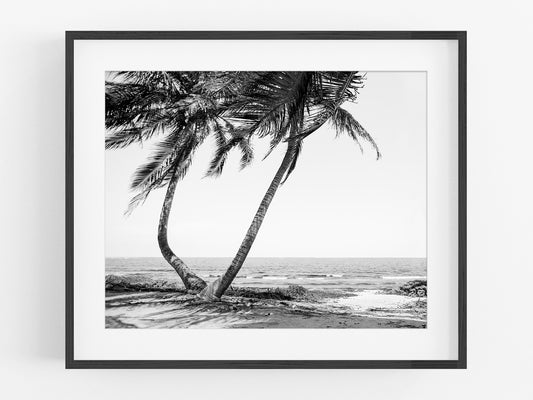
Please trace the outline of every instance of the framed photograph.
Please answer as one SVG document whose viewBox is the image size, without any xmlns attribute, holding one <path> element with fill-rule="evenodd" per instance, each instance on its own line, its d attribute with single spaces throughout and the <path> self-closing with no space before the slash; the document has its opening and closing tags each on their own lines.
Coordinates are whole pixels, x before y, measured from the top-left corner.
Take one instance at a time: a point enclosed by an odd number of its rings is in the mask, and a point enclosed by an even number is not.
<svg viewBox="0 0 533 400">
<path fill-rule="evenodd" d="M 466 368 L 466 31 L 418 32 L 398 31 L 364 32 L 230 31 L 128 32 L 66 32 L 66 368 Z"/>
</svg>

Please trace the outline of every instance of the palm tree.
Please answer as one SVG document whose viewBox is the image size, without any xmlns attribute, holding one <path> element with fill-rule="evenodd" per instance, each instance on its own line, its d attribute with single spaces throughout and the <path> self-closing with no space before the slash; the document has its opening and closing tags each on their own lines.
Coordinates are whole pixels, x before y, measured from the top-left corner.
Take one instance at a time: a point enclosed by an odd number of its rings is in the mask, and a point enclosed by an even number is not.
<svg viewBox="0 0 533 400">
<path fill-rule="evenodd" d="M 241 86 L 251 77 L 247 73 L 227 72 L 118 72 L 114 82 L 106 82 L 106 128 L 108 132 L 105 143 L 106 149 L 116 149 L 123 148 L 135 143 L 140 144 L 158 135 L 162 136 L 148 162 L 137 169 L 132 178 L 131 189 L 138 193 L 132 198 L 126 214 L 131 213 L 135 207 L 144 202 L 152 190 L 166 186 L 167 188 L 159 220 L 158 233 L 158 243 L 163 257 L 177 272 L 188 290 L 198 291 L 206 287 L 206 282 L 194 273 L 170 248 L 167 236 L 169 217 L 177 184 L 186 174 L 196 150 L 211 133 L 215 136 L 217 147 L 227 149 L 226 152 L 238 145 L 242 153 L 241 163 L 243 167 L 249 164 L 253 156 L 249 140 L 233 136 L 231 124 L 222 116 L 222 112 L 240 91 Z M 222 172 L 223 162 L 218 161 L 217 173 Z"/>
<path fill-rule="evenodd" d="M 362 151 L 359 139 L 367 140 L 373 145 L 379 159 L 380 154 L 376 144 L 370 135 L 354 118 L 351 114 L 339 106 L 346 101 L 355 101 L 364 76 L 356 72 L 271 72 L 258 75 L 256 79 L 249 81 L 242 94 L 225 113 L 239 128 L 241 136 L 249 138 L 254 135 L 271 137 L 271 151 L 282 142 L 288 142 L 284 158 L 266 192 L 237 253 L 225 274 L 215 281 L 210 283 L 200 294 L 203 299 L 218 300 L 229 287 L 237 275 L 249 252 L 276 192 L 280 185 L 285 182 L 295 168 L 305 138 L 316 131 L 329 120 L 338 134 L 345 133 L 354 139 Z M 210 172 L 216 173 L 220 162 L 224 161 L 226 148 L 220 147 L 213 161 Z"/>
</svg>

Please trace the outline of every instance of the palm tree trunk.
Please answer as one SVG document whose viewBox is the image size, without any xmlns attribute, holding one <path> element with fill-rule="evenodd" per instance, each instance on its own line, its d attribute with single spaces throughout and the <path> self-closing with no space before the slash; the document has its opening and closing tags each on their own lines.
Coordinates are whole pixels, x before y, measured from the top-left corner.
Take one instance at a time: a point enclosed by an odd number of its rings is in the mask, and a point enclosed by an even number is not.
<svg viewBox="0 0 533 400">
<path fill-rule="evenodd" d="M 276 192 L 294 157 L 296 150 L 296 145 L 294 141 L 290 141 L 288 145 L 286 153 L 282 162 L 267 191 L 264 196 L 250 226 L 242 243 L 234 259 L 224 275 L 216 281 L 213 289 L 212 294 L 215 299 L 220 298 L 229 287 L 241 268 L 254 242 L 270 204 L 273 199 Z"/>
<path fill-rule="evenodd" d="M 174 195 L 178 180 L 175 171 L 168 185 L 168 186 L 160 216 L 158 231 L 158 241 L 161 252 L 166 261 L 174 268 L 182 280 L 187 290 L 201 291 L 200 290 L 207 286 L 206 282 L 192 272 L 189 268 L 181 259 L 177 257 L 171 249 L 168 243 L 167 232 L 168 221 Z"/>
</svg>

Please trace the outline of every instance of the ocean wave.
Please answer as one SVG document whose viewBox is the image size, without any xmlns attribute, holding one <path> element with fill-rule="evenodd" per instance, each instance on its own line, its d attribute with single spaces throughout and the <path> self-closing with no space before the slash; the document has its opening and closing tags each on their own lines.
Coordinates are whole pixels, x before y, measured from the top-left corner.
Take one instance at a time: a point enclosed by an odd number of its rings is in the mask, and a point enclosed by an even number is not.
<svg viewBox="0 0 533 400">
<path fill-rule="evenodd" d="M 383 276 L 382 279 L 387 280 L 417 280 L 415 279 L 422 280 L 427 280 L 427 277 L 425 276 Z"/>
<path fill-rule="evenodd" d="M 296 279 L 300 280 L 311 279 L 340 278 L 345 276 L 343 275 L 344 274 L 298 274 L 294 275 L 251 275 L 243 276 L 242 279 L 258 279 L 275 280 Z"/>
<path fill-rule="evenodd" d="M 288 279 L 288 276 L 262 276 L 261 279 L 272 280 L 284 280 Z"/>
</svg>

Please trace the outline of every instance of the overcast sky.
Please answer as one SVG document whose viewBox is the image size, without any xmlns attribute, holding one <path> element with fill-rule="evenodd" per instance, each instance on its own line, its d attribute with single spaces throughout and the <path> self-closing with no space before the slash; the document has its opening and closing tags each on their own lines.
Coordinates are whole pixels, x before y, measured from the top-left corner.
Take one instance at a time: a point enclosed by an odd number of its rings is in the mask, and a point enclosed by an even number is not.
<svg viewBox="0 0 533 400">
<path fill-rule="evenodd" d="M 384 157 L 377 161 L 372 147 L 363 142 L 365 150 L 362 155 L 357 144 L 347 137 L 335 138 L 335 131 L 327 124 L 305 140 L 296 170 L 277 192 L 250 253 L 251 257 L 426 257 L 426 72 L 369 72 L 356 104 L 346 102 L 343 106 L 373 135 Z M 280 146 L 267 160 L 261 161 L 269 142 L 255 142 L 256 156 L 254 163 L 240 172 L 238 150 L 230 157 L 222 176 L 215 178 L 204 178 L 213 147 L 209 140 L 199 150 L 187 176 L 177 187 L 169 224 L 169 243 L 179 257 L 234 257 L 262 198 L 284 155 L 285 146 Z M 145 159 L 152 149 L 153 143 L 127 149 L 106 151 L 106 240 L 106 257 L 160 256 L 157 240 L 157 226 L 165 189 L 154 190 L 145 203 L 126 218 L 124 212 L 132 195 L 128 188 L 132 173 Z"/>
</svg>

